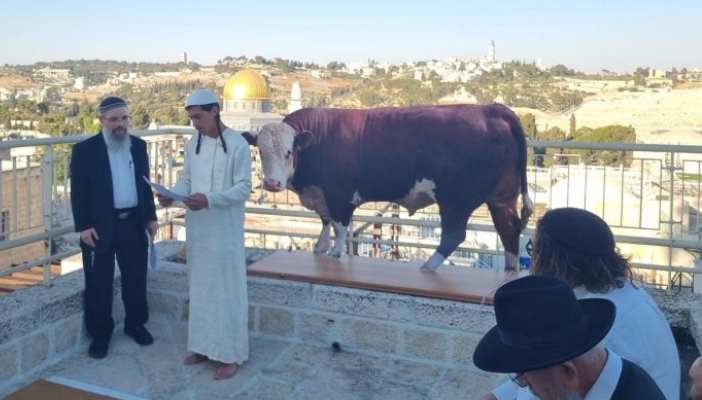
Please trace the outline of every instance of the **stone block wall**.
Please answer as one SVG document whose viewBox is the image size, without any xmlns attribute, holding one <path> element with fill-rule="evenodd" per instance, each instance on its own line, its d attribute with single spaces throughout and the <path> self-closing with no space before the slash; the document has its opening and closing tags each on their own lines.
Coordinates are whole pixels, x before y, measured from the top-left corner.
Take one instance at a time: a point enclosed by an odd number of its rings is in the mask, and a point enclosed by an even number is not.
<svg viewBox="0 0 702 400">
<path fill-rule="evenodd" d="M 374 291 L 265 278 L 249 277 L 249 303 L 251 311 L 252 334 L 272 337 L 324 346 L 337 346 L 350 351 L 396 355 L 403 358 L 427 360 L 439 363 L 453 363 L 472 364 L 472 350 L 482 336 L 494 323 L 493 308 L 489 306 Z"/>
<path fill-rule="evenodd" d="M 438 365 L 472 365 L 472 352 L 483 334 L 494 325 L 493 306 L 398 294 L 269 278 L 248 277 L 249 307 L 249 328 L 252 336 L 269 337 L 295 342 L 340 348 L 346 351 L 410 360 L 420 360 Z M 84 330 L 82 305 L 83 273 L 77 271 L 53 280 L 51 286 L 37 285 L 0 297 L 0 394 L 35 379 L 41 371 L 80 351 L 85 351 L 89 342 Z M 187 266 L 169 261 L 181 246 L 176 242 L 159 243 L 160 270 L 149 272 L 148 295 L 151 315 L 170 320 L 183 321 L 188 319 L 188 289 Z M 649 290 L 673 326 L 689 330 L 698 346 L 702 348 L 702 298 L 698 294 Z M 117 325 L 123 321 L 124 313 L 120 295 L 119 279 L 115 280 L 113 316 Z"/>
<path fill-rule="evenodd" d="M 37 285 L 16 291 L 11 294 L 0 297 L 0 394 L 5 389 L 33 379 L 44 369 L 75 353 L 80 348 L 86 346 L 87 340 L 83 325 L 82 300 L 83 281 L 81 272 L 55 279 L 51 286 Z"/>
</svg>

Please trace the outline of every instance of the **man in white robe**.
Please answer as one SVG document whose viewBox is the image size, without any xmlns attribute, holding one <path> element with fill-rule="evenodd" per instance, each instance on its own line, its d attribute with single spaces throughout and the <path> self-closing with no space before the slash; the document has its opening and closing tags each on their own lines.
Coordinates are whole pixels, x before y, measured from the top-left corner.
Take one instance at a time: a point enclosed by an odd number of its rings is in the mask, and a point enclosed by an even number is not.
<svg viewBox="0 0 702 400">
<path fill-rule="evenodd" d="M 198 133 L 187 142 L 184 167 L 180 180 L 170 190 L 185 197 L 187 239 L 186 244 L 187 264 L 189 268 L 189 317 L 187 349 L 192 353 L 185 358 L 184 363 L 188 365 L 208 360 L 214 360 L 222 364 L 215 373 L 215 380 L 231 378 L 249 355 L 248 334 L 248 306 L 244 238 L 244 218 L 245 202 L 251 193 L 251 158 L 249 146 L 241 134 L 223 125 L 220 118 L 220 108 L 215 94 L 208 90 L 196 90 L 186 99 L 186 110 Z M 163 206 L 171 206 L 173 199 L 158 194 L 159 203 Z"/>
</svg>

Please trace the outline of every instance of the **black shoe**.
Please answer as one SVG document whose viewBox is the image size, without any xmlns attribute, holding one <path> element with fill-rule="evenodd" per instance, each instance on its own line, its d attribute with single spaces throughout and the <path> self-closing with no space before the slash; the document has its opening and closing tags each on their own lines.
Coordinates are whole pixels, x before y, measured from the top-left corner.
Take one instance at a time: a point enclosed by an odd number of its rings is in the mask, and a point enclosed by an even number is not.
<svg viewBox="0 0 702 400">
<path fill-rule="evenodd" d="M 125 326 L 124 331 L 125 334 L 132 337 L 137 344 L 141 345 L 151 345 L 154 341 L 153 337 L 143 325 L 136 325 L 138 326 L 131 327 Z"/>
<path fill-rule="evenodd" d="M 106 357 L 108 351 L 109 339 L 103 338 L 95 338 L 89 348 L 88 355 L 92 358 L 98 359 L 102 359 Z"/>
</svg>

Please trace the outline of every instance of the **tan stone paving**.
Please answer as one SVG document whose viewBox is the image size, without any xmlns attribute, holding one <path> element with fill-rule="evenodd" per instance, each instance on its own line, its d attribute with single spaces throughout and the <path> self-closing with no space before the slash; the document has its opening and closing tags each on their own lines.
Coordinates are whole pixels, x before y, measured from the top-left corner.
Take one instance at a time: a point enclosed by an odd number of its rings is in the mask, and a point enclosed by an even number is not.
<svg viewBox="0 0 702 400">
<path fill-rule="evenodd" d="M 250 358 L 231 380 L 214 381 L 216 364 L 211 361 L 185 367 L 182 362 L 187 353 L 185 348 L 187 328 L 186 323 L 157 316 L 147 325 L 157 341 L 151 346 L 141 347 L 123 334 L 120 327 L 116 328 L 110 346 L 108 357 L 102 360 L 88 358 L 86 349 L 44 372 L 42 377 L 108 390 L 112 396 L 118 395 L 125 399 L 203 400 L 216 399 L 298 400 L 327 399 L 341 400 L 352 399 L 396 399 L 407 400 L 422 399 L 435 400 L 467 398 L 484 393 L 503 377 L 483 373 L 465 366 L 441 365 L 413 361 L 376 354 L 356 354 L 277 339 L 258 337 L 250 337 Z"/>
</svg>

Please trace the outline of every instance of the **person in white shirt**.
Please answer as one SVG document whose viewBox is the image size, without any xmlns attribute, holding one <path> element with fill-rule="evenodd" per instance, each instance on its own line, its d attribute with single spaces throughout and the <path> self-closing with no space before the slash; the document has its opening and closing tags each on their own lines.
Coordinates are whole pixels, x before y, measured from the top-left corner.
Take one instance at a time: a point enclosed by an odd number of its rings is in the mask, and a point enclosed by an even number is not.
<svg viewBox="0 0 702 400">
<path fill-rule="evenodd" d="M 183 360 L 186 365 L 212 360 L 220 364 L 214 375 L 215 380 L 231 378 L 249 357 L 247 284 L 244 239 L 244 220 L 245 202 L 251 194 L 251 156 L 249 146 L 240 133 L 226 127 L 221 121 L 219 104 L 216 95 L 211 90 L 199 89 L 190 94 L 186 100 L 186 108 L 189 117 L 197 131 L 187 144 L 184 167 L 180 179 L 171 190 L 178 195 L 185 196 L 187 237 L 186 246 L 187 264 L 189 268 L 189 315 L 187 348 L 191 353 Z M 172 204 L 173 198 L 157 195 L 160 204 L 165 207 Z"/>
<path fill-rule="evenodd" d="M 613 327 L 602 342 L 606 347 L 643 368 L 659 386 L 668 400 L 680 400 L 680 363 L 677 348 L 669 324 L 661 311 L 646 291 L 634 285 L 629 259 L 621 255 L 616 247 L 613 234 L 606 222 L 591 212 L 575 208 L 561 208 L 548 211 L 537 224 L 532 243 L 532 274 L 558 277 L 569 283 L 579 299 L 604 298 L 613 301 L 618 309 Z M 529 392 L 509 381 L 477 399 L 490 400 L 535 399 Z"/>
<path fill-rule="evenodd" d="M 616 311 L 613 301 L 600 298 L 578 300 L 567 283 L 558 278 L 547 276 L 529 276 L 509 282 L 495 292 L 494 303 L 497 325 L 487 332 L 476 347 L 473 357 L 474 364 L 480 369 L 491 372 L 511 373 L 510 377 L 517 386 L 534 393 L 544 400 L 665 400 L 664 396 L 656 384 L 642 368 L 598 344 L 605 336 L 614 322 Z"/>
</svg>

